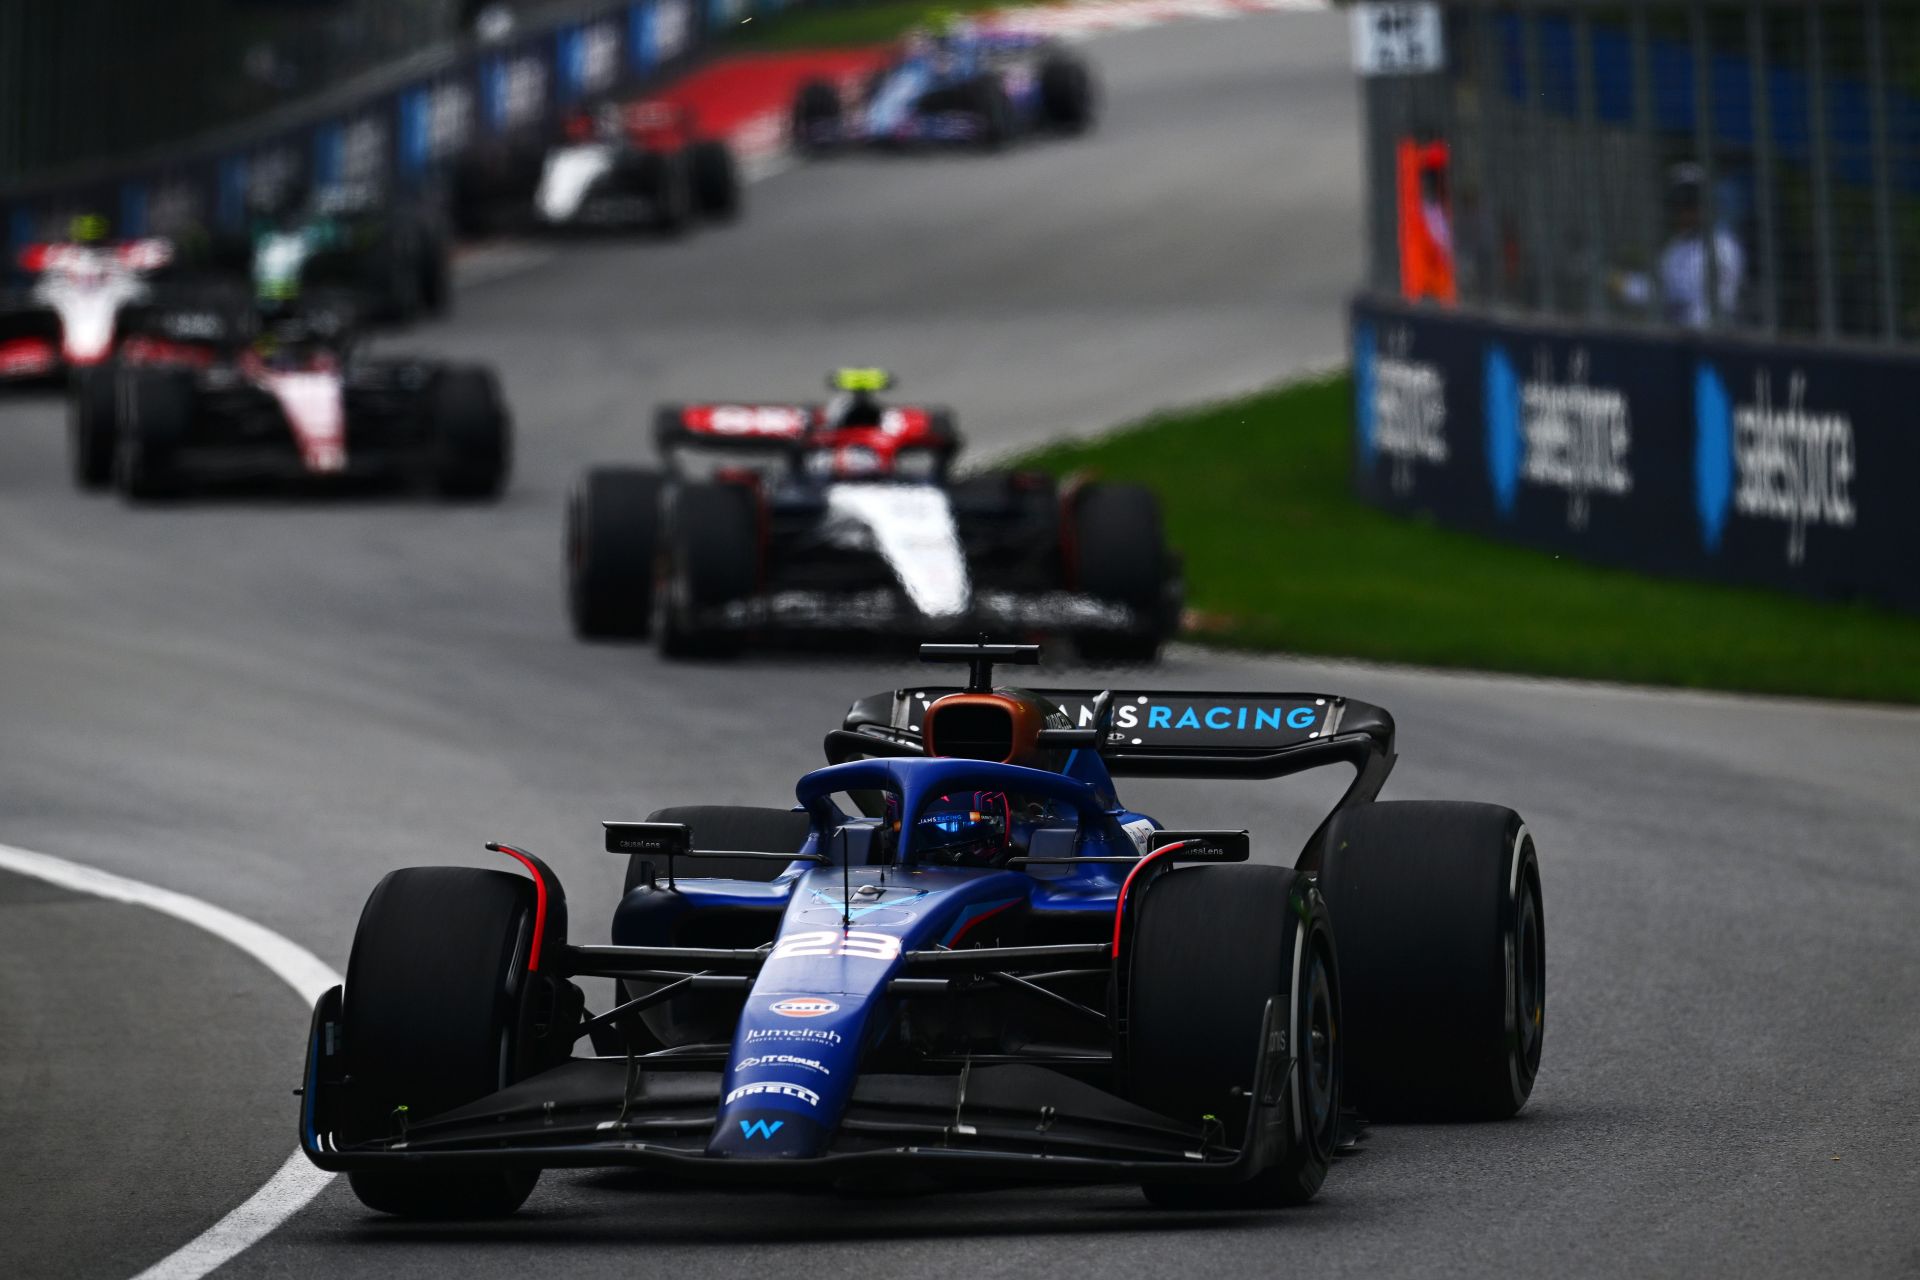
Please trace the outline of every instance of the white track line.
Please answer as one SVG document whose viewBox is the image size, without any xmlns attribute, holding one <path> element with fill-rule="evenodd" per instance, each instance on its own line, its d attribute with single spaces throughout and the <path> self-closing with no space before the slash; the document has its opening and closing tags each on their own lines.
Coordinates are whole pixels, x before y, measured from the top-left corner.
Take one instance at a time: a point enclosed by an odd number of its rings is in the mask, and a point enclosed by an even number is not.
<svg viewBox="0 0 1920 1280">
<path fill-rule="evenodd" d="M 271 930 L 203 900 L 56 857 L 0 844 L 0 870 L 23 874 L 66 889 L 117 902 L 143 906 L 182 921 L 222 939 L 250 955 L 294 989 L 308 1005 L 344 979 L 307 949 Z M 263 1187 L 199 1236 L 139 1274 L 134 1280 L 199 1280 L 264 1237 L 318 1195 L 334 1176 L 315 1169 L 298 1149 Z"/>
</svg>

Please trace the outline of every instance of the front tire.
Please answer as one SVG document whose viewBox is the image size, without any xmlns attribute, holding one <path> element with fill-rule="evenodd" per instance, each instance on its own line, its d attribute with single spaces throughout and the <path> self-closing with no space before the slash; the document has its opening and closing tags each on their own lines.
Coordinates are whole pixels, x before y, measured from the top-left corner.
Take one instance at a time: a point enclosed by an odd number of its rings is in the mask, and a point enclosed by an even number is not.
<svg viewBox="0 0 1920 1280">
<path fill-rule="evenodd" d="M 534 899 L 532 882 L 504 872 L 431 866 L 393 871 L 377 885 L 362 912 L 350 956 L 343 999 L 342 1030 L 354 1086 L 344 1137 L 350 1142 L 378 1139 L 395 1131 L 402 1117 L 416 1123 L 487 1096 L 528 1073 L 520 1016 L 527 989 Z M 528 1168 L 456 1170 L 411 1168 L 353 1171 L 349 1181 L 360 1202 L 380 1212 L 414 1218 L 482 1218 L 509 1215 L 523 1203 L 539 1178 L 539 1170 Z"/>
<path fill-rule="evenodd" d="M 1229 1135 L 1250 1102 L 1236 1091 L 1254 1091 L 1264 1051 L 1260 1035 L 1270 1002 L 1293 1059 L 1277 1106 L 1285 1132 L 1278 1160 L 1240 1185 L 1149 1183 L 1143 1188 L 1153 1204 L 1170 1208 L 1262 1208 L 1298 1204 L 1313 1198 L 1324 1181 L 1337 1141 L 1342 1082 L 1341 989 L 1332 926 L 1326 905 L 1305 876 L 1286 867 L 1188 867 L 1164 873 L 1127 906 L 1135 915 L 1128 988 L 1127 1088 L 1130 1099 L 1172 1119 L 1195 1123 L 1217 1117 Z"/>
<path fill-rule="evenodd" d="M 114 482 L 121 495 L 129 501 L 144 501 L 169 496 L 179 489 L 175 458 L 192 425 L 195 393 L 191 373 L 157 370 L 130 370 L 119 384 L 121 419 L 114 455 Z"/>
<path fill-rule="evenodd" d="M 1076 59 L 1057 54 L 1047 58 L 1041 65 L 1039 72 L 1041 115 L 1049 126 L 1064 133 L 1073 134 L 1083 133 L 1092 126 L 1095 113 L 1094 91 L 1091 73 L 1086 65 Z"/>
<path fill-rule="evenodd" d="M 1340 958 L 1347 1002 L 1349 1076 L 1355 1103 L 1371 1120 L 1498 1120 L 1516 1114 L 1528 1099 L 1539 1069 L 1544 1029 L 1544 915 L 1538 862 L 1531 837 L 1517 814 L 1500 806 L 1455 802 L 1374 802 L 1344 811 L 1329 826 L 1319 881 L 1340 926 Z"/>
<path fill-rule="evenodd" d="M 73 476 L 76 486 L 83 491 L 98 491 L 108 487 L 113 479 L 116 440 L 117 372 L 111 364 L 76 370 L 70 390 L 70 440 Z"/>
<path fill-rule="evenodd" d="M 795 150 L 804 155 L 816 155 L 828 149 L 841 132 L 842 105 L 839 93 L 833 83 L 823 80 L 815 80 L 804 84 L 797 95 L 793 109 L 791 142 Z"/>
<path fill-rule="evenodd" d="M 651 626 L 661 510 L 662 476 L 657 472 L 634 468 L 595 468 L 574 491 L 569 501 L 566 541 L 569 612 L 576 635 L 585 640 L 646 638 Z"/>
</svg>

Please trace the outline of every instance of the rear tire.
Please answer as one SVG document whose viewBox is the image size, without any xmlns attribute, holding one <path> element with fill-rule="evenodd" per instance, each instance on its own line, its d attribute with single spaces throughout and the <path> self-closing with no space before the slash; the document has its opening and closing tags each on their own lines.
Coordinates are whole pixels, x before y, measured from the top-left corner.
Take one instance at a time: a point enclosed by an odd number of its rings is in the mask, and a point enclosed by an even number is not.
<svg viewBox="0 0 1920 1280">
<path fill-rule="evenodd" d="M 1340 955 L 1347 1005 L 1349 1079 L 1354 1102 L 1370 1119 L 1420 1121 L 1508 1118 L 1524 1106 L 1538 1073 L 1544 1030 L 1544 916 L 1537 855 L 1519 815 L 1500 806 L 1458 802 L 1375 802 L 1344 811 L 1330 825 L 1318 882 L 1340 924 Z"/>
<path fill-rule="evenodd" d="M 511 458 L 510 425 L 493 376 L 488 370 L 455 368 L 444 371 L 435 382 L 429 401 L 435 444 L 433 479 L 436 490 L 444 497 L 463 500 L 496 500 L 505 485 Z"/>
<path fill-rule="evenodd" d="M 1047 125 L 1064 133 L 1075 134 L 1084 132 L 1092 126 L 1095 112 L 1093 83 L 1090 71 L 1084 63 L 1066 56 L 1054 55 L 1044 60 L 1039 71 L 1041 114 Z"/>
<path fill-rule="evenodd" d="M 687 151 L 694 207 L 702 217 L 718 221 L 730 221 L 741 213 L 743 191 L 735 158 L 727 144 L 716 140 L 694 143 Z"/>
<path fill-rule="evenodd" d="M 412 1122 L 422 1121 L 494 1093 L 528 1072 L 518 1034 L 530 952 L 535 889 L 530 881 L 503 872 L 431 866 L 393 871 L 376 886 L 362 913 L 351 950 L 344 994 L 342 1029 L 353 1081 L 346 1140 L 367 1141 L 394 1132 L 397 1108 Z M 418 1168 L 354 1171 L 349 1178 L 355 1195 L 371 1209 L 408 1218 L 498 1217 L 513 1212 L 528 1197 L 540 1174 L 536 1168 L 444 1170 Z"/>
<path fill-rule="evenodd" d="M 667 519 L 666 587 L 661 610 L 660 647 L 665 657 L 684 658 L 728 656 L 738 648 L 737 633 L 707 629 L 696 620 L 700 612 L 750 597 L 757 590 L 761 568 L 756 494 L 743 485 L 720 483 L 691 483 L 676 489 Z"/>
<path fill-rule="evenodd" d="M 70 389 L 70 440 L 73 474 L 76 486 L 83 491 L 96 491 L 109 487 L 113 478 L 115 445 L 118 371 L 111 365 L 76 370 Z"/>
<path fill-rule="evenodd" d="M 1169 1118 L 1195 1123 L 1219 1116 L 1230 1140 L 1247 1104 L 1233 1090 L 1254 1090 L 1262 1049 L 1260 1035 L 1269 1000 L 1297 1060 L 1280 1087 L 1285 1139 L 1278 1161 L 1241 1184 L 1145 1184 L 1148 1200 L 1166 1208 L 1264 1208 L 1304 1203 L 1322 1186 L 1337 1142 L 1342 1072 L 1340 985 L 1332 928 L 1326 905 L 1304 875 L 1286 867 L 1187 867 L 1162 874 L 1128 907 L 1135 915 L 1130 974 L 1126 1068 L 1128 1097 Z"/>
<path fill-rule="evenodd" d="M 567 518 L 566 547 L 569 609 L 574 631 L 582 639 L 645 639 L 651 627 L 659 535 L 662 477 L 658 472 L 634 468 L 594 468 L 570 496 Z"/>
<path fill-rule="evenodd" d="M 832 145 L 822 134 L 838 135 L 842 113 L 842 103 L 836 87 L 828 81 L 816 80 L 804 84 L 797 95 L 793 111 L 791 140 L 793 148 L 804 155 L 818 155 Z"/>
<path fill-rule="evenodd" d="M 1126 663 L 1151 662 L 1157 657 L 1162 644 L 1174 629 L 1168 603 L 1169 557 L 1157 497 L 1147 488 L 1133 485 L 1091 484 L 1077 495 L 1072 512 L 1073 544 L 1069 580 L 1082 592 L 1133 611 L 1141 629 L 1133 633 L 1092 632 L 1078 638 L 1078 649 L 1088 661 Z"/>
</svg>

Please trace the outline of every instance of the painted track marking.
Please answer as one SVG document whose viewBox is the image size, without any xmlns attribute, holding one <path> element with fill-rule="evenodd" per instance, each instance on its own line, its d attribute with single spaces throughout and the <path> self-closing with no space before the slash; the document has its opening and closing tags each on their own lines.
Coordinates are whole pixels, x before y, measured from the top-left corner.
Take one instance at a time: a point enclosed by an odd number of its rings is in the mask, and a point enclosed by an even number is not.
<svg viewBox="0 0 1920 1280">
<path fill-rule="evenodd" d="M 295 990 L 309 1006 L 323 993 L 344 979 L 311 952 L 274 931 L 203 900 L 53 856 L 0 844 L 0 869 L 106 900 L 145 907 L 199 928 L 250 955 Z M 198 1280 L 250 1247 L 311 1201 L 334 1177 L 313 1167 L 297 1149 L 268 1182 L 245 1201 L 191 1241 L 140 1273 L 134 1280 Z"/>
</svg>

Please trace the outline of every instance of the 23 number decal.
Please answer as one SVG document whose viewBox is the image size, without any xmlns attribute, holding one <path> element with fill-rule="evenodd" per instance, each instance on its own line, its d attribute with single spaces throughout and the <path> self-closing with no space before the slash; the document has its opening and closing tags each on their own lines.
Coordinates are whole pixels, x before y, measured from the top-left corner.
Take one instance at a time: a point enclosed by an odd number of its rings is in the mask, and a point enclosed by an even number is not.
<svg viewBox="0 0 1920 1280">
<path fill-rule="evenodd" d="M 876 960 L 885 962 L 897 959 L 901 953 L 901 941 L 893 936 L 874 932 L 819 930 L 798 933 L 782 939 L 771 953 L 770 960 L 801 958 L 855 958 Z"/>
</svg>

